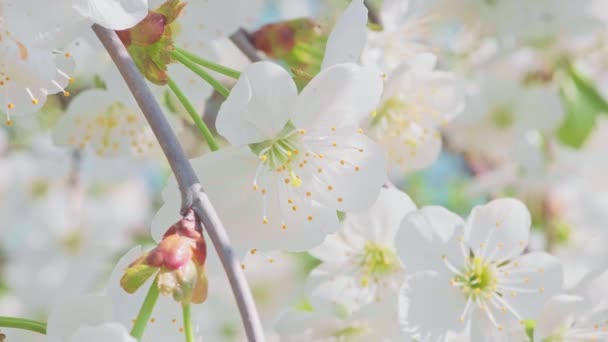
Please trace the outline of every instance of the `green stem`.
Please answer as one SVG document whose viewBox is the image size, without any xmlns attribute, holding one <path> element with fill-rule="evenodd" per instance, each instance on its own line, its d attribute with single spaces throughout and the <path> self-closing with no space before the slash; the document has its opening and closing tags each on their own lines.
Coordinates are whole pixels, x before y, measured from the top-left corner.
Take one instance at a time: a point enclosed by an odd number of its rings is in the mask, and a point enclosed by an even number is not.
<svg viewBox="0 0 608 342">
<path fill-rule="evenodd" d="M 190 304 L 182 304 L 183 321 L 186 340 L 186 342 L 194 342 L 194 336 L 192 327 L 191 314 L 191 309 Z"/>
<path fill-rule="evenodd" d="M 240 77 L 240 72 L 231 68 L 221 65 L 203 58 L 181 48 L 176 48 L 177 51 L 185 56 L 195 63 L 196 63 L 211 70 L 232 78 L 237 79 Z"/>
<path fill-rule="evenodd" d="M 150 287 L 136 319 L 135 323 L 131 331 L 131 336 L 135 337 L 139 341 L 143 336 L 145 328 L 149 320 L 157 300 L 159 296 L 159 291 L 156 280 L 152 282 Z"/>
<path fill-rule="evenodd" d="M 185 55 L 177 50 L 171 51 L 171 56 L 176 60 L 182 64 L 196 74 L 202 78 L 208 83 L 217 91 L 226 98 L 229 95 L 230 91 L 222 84 L 210 74 L 189 58 Z"/>
<path fill-rule="evenodd" d="M 36 321 L 22 318 L 12 317 L 0 316 L 0 327 L 21 329 L 39 333 L 42 334 L 46 334 L 46 323 Z"/>
<path fill-rule="evenodd" d="M 197 111 L 182 91 L 176 84 L 173 79 L 169 78 L 168 81 L 168 85 L 175 95 L 185 108 L 198 128 L 201 134 L 206 141 L 209 147 L 213 151 L 219 150 L 219 146 L 213 135 Z"/>
</svg>

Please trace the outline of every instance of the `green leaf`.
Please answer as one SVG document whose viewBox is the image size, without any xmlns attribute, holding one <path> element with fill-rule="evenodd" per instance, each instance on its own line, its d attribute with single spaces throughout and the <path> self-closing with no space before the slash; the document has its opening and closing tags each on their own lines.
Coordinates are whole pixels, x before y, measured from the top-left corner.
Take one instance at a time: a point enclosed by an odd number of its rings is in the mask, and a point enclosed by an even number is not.
<svg viewBox="0 0 608 342">
<path fill-rule="evenodd" d="M 128 293 L 133 293 L 137 291 L 146 281 L 158 271 L 158 268 L 143 264 L 136 264 L 136 265 L 129 267 L 121 279 L 120 282 L 121 287 Z"/>
<path fill-rule="evenodd" d="M 581 148 L 595 127 L 597 115 L 601 113 L 608 113 L 608 103 L 601 95 L 592 82 L 588 80 L 578 73 L 570 63 L 564 69 L 560 79 L 561 96 L 566 110 L 566 116 L 560 128 L 558 129 L 557 136 L 561 143 L 574 148 Z"/>
</svg>

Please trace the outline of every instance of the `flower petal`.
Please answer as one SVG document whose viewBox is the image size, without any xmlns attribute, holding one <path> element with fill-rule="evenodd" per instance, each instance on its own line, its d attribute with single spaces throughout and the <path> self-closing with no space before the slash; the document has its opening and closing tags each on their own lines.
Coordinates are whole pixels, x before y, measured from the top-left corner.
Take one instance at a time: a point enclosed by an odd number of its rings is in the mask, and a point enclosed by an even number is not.
<svg viewBox="0 0 608 342">
<path fill-rule="evenodd" d="M 343 230 L 353 231 L 358 235 L 364 237 L 368 240 L 382 243 L 388 246 L 394 245 L 395 236 L 400 227 L 402 221 L 405 216 L 416 209 L 416 206 L 408 195 L 394 187 L 389 187 L 380 189 L 380 194 L 376 202 L 368 209 L 362 212 L 348 213 L 343 222 Z"/>
<path fill-rule="evenodd" d="M 396 238 L 396 247 L 407 272 L 428 271 L 443 272 L 447 270 L 442 257 L 445 255 L 453 265 L 461 265 L 464 260 L 459 246 L 464 224 L 462 218 L 446 209 L 438 206 L 428 206 L 413 212 L 405 217 Z"/>
<path fill-rule="evenodd" d="M 203 188 L 208 194 L 230 235 L 236 249 L 242 256 L 248 249 L 273 250 L 282 249 L 294 251 L 306 250 L 321 243 L 324 237 L 338 228 L 337 214 L 334 209 L 325 207 L 305 197 L 299 190 L 285 183 L 282 176 L 278 172 L 270 171 L 261 172 L 255 177 L 260 160 L 246 148 L 229 148 L 201 157 L 193 162 L 195 168 L 198 172 Z M 254 179 L 259 185 L 258 190 L 253 189 Z"/>
<path fill-rule="evenodd" d="M 169 228 L 180 219 L 180 210 L 181 202 L 180 204 L 181 196 L 174 177 L 170 177 L 168 183 L 163 191 L 163 197 L 164 203 L 154 216 L 151 223 L 151 237 L 158 243 L 161 241 L 164 235 Z"/>
<path fill-rule="evenodd" d="M 499 281 L 499 287 L 504 294 L 503 299 L 520 315 L 522 319 L 534 319 L 547 301 L 553 296 L 559 294 L 563 287 L 563 274 L 562 267 L 557 258 L 544 252 L 534 252 L 522 256 L 512 262 L 514 269 L 508 274 L 502 273 L 503 279 L 508 279 L 508 283 L 504 285 L 504 281 Z"/>
<path fill-rule="evenodd" d="M 256 24 L 264 8 L 265 1 L 261 0 L 251 0 L 247 1 L 235 0 L 208 0 L 206 1 L 190 1 L 184 9 L 183 14 L 180 19 L 185 34 L 199 37 L 199 40 L 204 43 L 220 38 L 227 37 L 233 33 L 240 27 L 249 28 Z"/>
<path fill-rule="evenodd" d="M 304 179 L 303 188 L 309 188 L 313 199 L 331 208 L 343 211 L 359 211 L 370 207 L 377 199 L 380 189 L 387 179 L 387 163 L 384 152 L 380 146 L 367 137 L 352 130 L 344 133 L 339 132 L 329 138 L 333 140 L 326 142 L 326 147 L 317 142 L 309 143 L 309 149 L 324 157 L 311 159 L 308 164 L 312 169 L 310 184 Z M 331 144 L 335 143 L 336 147 Z"/>
<path fill-rule="evenodd" d="M 53 140 L 57 145 L 77 148 L 82 150 L 89 146 L 100 156 L 115 157 L 123 155 L 141 155 L 158 146 L 141 112 L 115 100 L 111 94 L 103 90 L 92 89 L 80 93 L 71 103 L 66 113 L 60 118 L 53 131 Z"/>
<path fill-rule="evenodd" d="M 90 19 L 96 23 L 109 29 L 116 30 L 120 30 L 127 29 L 134 26 L 148 15 L 148 0 L 76 0 L 73 5 L 75 10 L 85 17 Z"/>
<path fill-rule="evenodd" d="M 128 330 L 122 325 L 118 323 L 108 323 L 96 326 L 80 326 L 67 342 L 80 342 L 84 341 L 91 342 L 106 342 L 110 341 L 115 342 L 136 342 L 137 340 L 130 335 Z"/>
<path fill-rule="evenodd" d="M 374 69 L 361 67 L 361 66 L 349 63 L 332 66 L 324 70 L 311 80 L 298 97 L 292 115 L 292 121 L 298 128 L 343 126 L 348 124 L 358 125 L 361 120 L 372 112 L 378 104 L 383 88 L 380 72 Z"/>
<path fill-rule="evenodd" d="M 110 299 L 104 296 L 82 295 L 75 295 L 61 300 L 59 305 L 53 308 L 50 313 L 47 325 L 47 338 L 52 341 L 66 341 L 80 326 L 87 325 L 96 325 L 107 321 L 111 318 L 112 310 Z"/>
<path fill-rule="evenodd" d="M 325 69 L 331 66 L 342 63 L 357 63 L 365 46 L 367 39 L 367 33 L 368 11 L 362 0 L 354 0 L 346 9 L 338 19 L 328 38 L 321 69 Z"/>
<path fill-rule="evenodd" d="M 531 219 L 529 211 L 521 201 L 509 198 L 502 198 L 490 202 L 484 205 L 475 207 L 468 218 L 466 228 L 466 239 L 475 253 L 482 257 L 490 257 L 494 260 L 498 261 L 511 259 L 521 254 L 528 243 L 530 231 Z"/>
<path fill-rule="evenodd" d="M 467 327 L 460 321 L 461 314 L 465 306 L 465 299 L 461 292 L 455 287 L 450 285 L 449 277 L 432 272 L 422 272 L 414 275 L 405 283 L 400 292 L 399 303 L 399 312 L 402 328 L 411 334 L 426 337 L 430 340 L 435 340 L 444 335 L 450 330 L 459 332 Z"/>
<path fill-rule="evenodd" d="M 544 341 L 565 327 L 569 316 L 578 312 L 585 307 L 584 299 L 582 297 L 569 295 L 559 295 L 554 297 L 553 297 L 547 302 L 539 315 L 535 320 L 534 335 L 534 341 Z"/>
<path fill-rule="evenodd" d="M 218 113 L 216 124 L 218 132 L 234 145 L 243 145 L 262 141 L 273 138 L 283 129 L 289 118 L 290 107 L 297 97 L 297 87 L 286 70 L 274 63 L 268 62 L 259 62 L 251 65 L 242 73 L 237 83 L 226 100 L 222 105 Z"/>
</svg>

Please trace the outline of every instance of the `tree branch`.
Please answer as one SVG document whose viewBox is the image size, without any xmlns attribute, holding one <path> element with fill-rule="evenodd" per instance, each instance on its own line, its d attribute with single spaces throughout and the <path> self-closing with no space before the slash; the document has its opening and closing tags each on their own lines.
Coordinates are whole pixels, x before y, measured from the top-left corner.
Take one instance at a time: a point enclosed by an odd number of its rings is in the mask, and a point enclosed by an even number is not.
<svg viewBox="0 0 608 342">
<path fill-rule="evenodd" d="M 93 25 L 93 29 L 115 63 L 151 127 L 172 169 L 178 184 L 182 197 L 181 209 L 183 214 L 190 208 L 194 209 L 210 237 L 223 266 L 232 288 L 249 341 L 264 341 L 263 331 L 254 301 L 239 261 L 232 251 L 227 234 L 216 212 L 212 206 L 206 194 L 202 191 L 198 179 L 160 107 L 126 49 L 114 32 L 97 25 Z"/>
</svg>

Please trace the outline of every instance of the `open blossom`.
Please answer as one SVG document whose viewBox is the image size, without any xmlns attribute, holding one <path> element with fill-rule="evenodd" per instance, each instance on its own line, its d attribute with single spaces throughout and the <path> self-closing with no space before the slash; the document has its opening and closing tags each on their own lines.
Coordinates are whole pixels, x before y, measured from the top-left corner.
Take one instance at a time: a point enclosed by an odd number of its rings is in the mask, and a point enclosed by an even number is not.
<svg viewBox="0 0 608 342">
<path fill-rule="evenodd" d="M 384 63 L 368 56 L 373 49 L 364 49 L 372 40 L 368 40 L 368 35 L 373 38 L 375 34 L 368 34 L 367 24 L 367 9 L 362 1 L 353 1 L 339 18 L 329 37 L 323 61 L 323 68 L 339 63 L 362 61 L 364 65 L 369 65 L 387 72 L 383 95 L 377 108 L 372 113 L 372 119 L 364 120 L 364 131 L 386 148 L 392 179 L 408 171 L 418 170 L 428 166 L 436 160 L 441 150 L 441 139 L 439 128 L 461 113 L 464 107 L 464 93 L 460 88 L 457 79 L 452 73 L 436 70 L 437 57 L 430 53 L 408 53 L 413 56 L 404 62 L 402 57 L 399 63 L 390 63 L 390 67 Z M 394 13 L 390 18 L 397 20 L 394 16 L 406 16 L 407 4 L 390 1 L 387 5 Z M 396 30 L 397 23 L 388 22 L 387 30 Z"/>
<path fill-rule="evenodd" d="M 109 93 L 103 90 L 94 89 L 86 91 L 78 95 L 71 103 L 66 113 L 60 119 L 54 128 L 53 136 L 55 143 L 61 146 L 70 147 L 85 150 L 88 146 L 99 156 L 106 156 L 115 157 L 123 155 L 141 155 L 158 146 L 143 116 L 139 110 L 134 108 L 128 103 L 119 102 Z"/>
<path fill-rule="evenodd" d="M 365 50 L 361 53 L 364 65 L 375 65 L 386 73 L 394 70 L 406 60 L 413 58 L 417 55 L 431 50 L 431 46 L 427 46 L 432 32 L 432 23 L 438 16 L 427 9 L 429 1 L 391 0 L 384 0 L 378 14 L 381 18 L 382 30 L 367 30 L 368 39 Z"/>
<path fill-rule="evenodd" d="M 12 114 L 29 114 L 40 110 L 44 104 L 48 95 L 60 92 L 69 97 L 69 92 L 65 89 L 73 80 L 71 75 L 75 66 L 70 53 L 57 50 L 56 48 L 79 35 L 91 25 L 82 17 L 111 29 L 123 29 L 133 26 L 147 15 L 147 0 L 64 0 L 41 3 L 34 0 L 8 0 L 0 4 L 0 86 L 2 90 L 0 98 L 0 111 L 4 113 L 10 125 Z"/>
<path fill-rule="evenodd" d="M 353 64 L 339 64 L 324 70 L 299 94 L 289 74 L 278 65 L 267 62 L 253 63 L 246 69 L 219 111 L 216 125 L 218 132 L 234 145 L 192 161 L 200 176 L 203 187 L 215 205 L 236 246 L 241 252 L 250 248 L 267 249 L 305 250 L 321 242 L 325 235 L 336 230 L 338 225 L 337 211 L 363 210 L 373 204 L 386 177 L 386 163 L 382 149 L 357 129 L 357 122 L 376 106 L 382 88 L 380 74 Z"/>
<path fill-rule="evenodd" d="M 546 301 L 562 289 L 562 271 L 557 259 L 548 254 L 540 252 L 521 255 L 527 245 L 530 231 L 530 214 L 522 203 L 513 199 L 499 199 L 474 208 L 466 222 L 456 215 L 440 207 L 426 207 L 407 216 L 398 235 L 397 250 L 410 272 L 417 272 L 403 289 L 400 308 L 400 312 L 404 329 L 416 336 L 435 338 L 443 336 L 449 331 L 461 331 L 469 328 L 473 340 L 488 340 L 482 336 L 494 335 L 523 320 L 535 318 Z"/>
<path fill-rule="evenodd" d="M 441 150 L 441 137 L 439 129 L 462 111 L 464 107 L 464 94 L 461 90 L 455 77 L 452 73 L 435 70 L 437 59 L 433 54 L 418 54 L 410 61 L 404 63 L 391 73 L 386 82 L 380 105 L 366 125 L 366 130 L 372 137 L 386 148 L 393 173 L 416 170 L 429 166 L 436 160 Z"/>
<path fill-rule="evenodd" d="M 536 320 L 534 332 L 534 341 L 599 341 L 608 339 L 608 295 L 606 291 L 608 284 L 608 270 L 585 281 L 570 294 L 564 294 L 553 297 L 546 304 Z"/>
<path fill-rule="evenodd" d="M 325 291 L 333 291 L 338 297 L 331 298 L 336 302 L 352 310 L 366 304 L 395 299 L 389 293 L 396 293 L 404 280 L 404 271 L 395 249 L 395 236 L 402 220 L 408 213 L 416 209 L 415 205 L 405 193 L 391 187 L 382 189 L 376 203 L 368 210 L 361 212 L 348 214 L 344 220 L 340 231 L 327 236 L 323 244 L 312 249 L 310 253 L 321 261 L 320 265 L 313 270 L 308 282 L 316 287 L 326 287 Z"/>
<path fill-rule="evenodd" d="M 526 85 L 511 77 L 507 78 L 484 75 L 480 75 L 472 86 L 468 88 L 466 111 L 446 127 L 447 139 L 454 148 L 476 154 L 480 154 L 491 161 L 514 160 L 521 161 L 523 166 L 530 165 L 529 160 L 520 160 L 530 154 L 514 153 L 515 148 L 520 146 L 529 133 L 553 134 L 557 129 L 564 118 L 565 114 L 559 94 L 558 88 L 552 85 Z M 512 63 L 501 63 L 496 67 L 513 69 L 517 67 Z"/>
<path fill-rule="evenodd" d="M 38 111 L 45 102 L 48 95 L 61 92 L 68 97 L 69 93 L 64 89 L 72 80 L 70 74 L 74 67 L 72 59 L 69 53 L 61 53 L 35 45 L 34 37 L 14 30 L 7 20 L 6 16 L 12 16 L 15 10 L 9 6 L 5 7 L 0 3 L 0 112 L 4 113 L 8 124 L 11 124 L 11 114 L 29 114 Z"/>
</svg>

